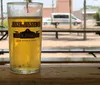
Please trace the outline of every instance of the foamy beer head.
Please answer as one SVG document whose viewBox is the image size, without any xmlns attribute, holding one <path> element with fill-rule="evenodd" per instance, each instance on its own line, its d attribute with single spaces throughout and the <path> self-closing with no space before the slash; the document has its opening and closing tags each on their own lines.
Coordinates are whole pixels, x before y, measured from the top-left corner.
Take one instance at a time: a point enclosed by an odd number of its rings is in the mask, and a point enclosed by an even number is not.
<svg viewBox="0 0 100 85">
<path fill-rule="evenodd" d="M 9 35 L 9 43 L 10 59 L 10 68 L 12 72 L 20 74 L 29 74 L 39 72 L 40 68 L 41 52 L 41 37 L 42 31 L 41 33 L 42 27 L 42 4 L 40 3 L 35 3 L 37 2 L 33 3 L 18 2 L 16 3 L 9 3 L 7 4 L 8 8 L 8 23 L 9 27 L 8 31 Z"/>
</svg>

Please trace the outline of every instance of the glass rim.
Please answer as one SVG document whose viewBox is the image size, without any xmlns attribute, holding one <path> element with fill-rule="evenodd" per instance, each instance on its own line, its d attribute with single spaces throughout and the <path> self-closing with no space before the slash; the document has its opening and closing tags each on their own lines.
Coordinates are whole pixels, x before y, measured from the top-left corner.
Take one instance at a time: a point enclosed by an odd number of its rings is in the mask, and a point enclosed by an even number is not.
<svg viewBox="0 0 100 85">
<path fill-rule="evenodd" d="M 8 2 L 7 5 L 11 5 L 18 4 L 26 4 L 27 3 L 37 5 L 43 5 L 43 3 L 37 2 Z"/>
</svg>

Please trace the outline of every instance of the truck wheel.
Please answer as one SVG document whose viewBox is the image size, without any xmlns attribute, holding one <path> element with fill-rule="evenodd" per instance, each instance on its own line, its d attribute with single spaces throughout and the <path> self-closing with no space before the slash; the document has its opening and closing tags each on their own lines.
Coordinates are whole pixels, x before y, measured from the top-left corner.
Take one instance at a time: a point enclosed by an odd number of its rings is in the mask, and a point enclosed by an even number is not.
<svg viewBox="0 0 100 85">
<path fill-rule="evenodd" d="M 73 25 L 76 26 L 79 24 L 75 22 Z"/>
</svg>

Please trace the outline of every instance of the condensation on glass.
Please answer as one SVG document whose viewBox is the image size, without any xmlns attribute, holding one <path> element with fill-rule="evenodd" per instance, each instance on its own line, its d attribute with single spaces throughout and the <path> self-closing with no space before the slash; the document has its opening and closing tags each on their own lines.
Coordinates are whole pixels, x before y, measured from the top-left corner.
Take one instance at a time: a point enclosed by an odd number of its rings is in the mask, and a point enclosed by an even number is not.
<svg viewBox="0 0 100 85">
<path fill-rule="evenodd" d="M 40 68 L 41 52 L 41 37 L 42 31 L 41 33 L 42 27 L 42 9 L 43 5 L 42 3 L 34 2 L 9 2 L 11 3 L 7 3 L 8 19 L 9 31 L 8 29 L 9 37 L 9 42 L 10 58 L 10 68 L 12 72 L 20 74 L 29 74 L 39 72 Z"/>
</svg>

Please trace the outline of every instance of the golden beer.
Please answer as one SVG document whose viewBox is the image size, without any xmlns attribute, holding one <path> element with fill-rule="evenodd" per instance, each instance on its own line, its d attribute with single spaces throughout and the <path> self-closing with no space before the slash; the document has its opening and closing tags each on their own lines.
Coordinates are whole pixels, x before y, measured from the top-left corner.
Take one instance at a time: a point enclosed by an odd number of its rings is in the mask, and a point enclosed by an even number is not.
<svg viewBox="0 0 100 85">
<path fill-rule="evenodd" d="M 38 71 L 39 71 L 40 67 L 40 63 L 41 49 L 41 35 L 42 31 L 41 33 L 42 27 L 42 17 L 8 17 L 9 29 L 9 42 L 10 58 L 10 66 L 12 71 L 16 73 L 23 74 L 34 73 Z"/>
</svg>

